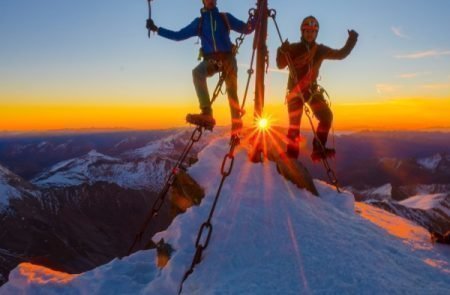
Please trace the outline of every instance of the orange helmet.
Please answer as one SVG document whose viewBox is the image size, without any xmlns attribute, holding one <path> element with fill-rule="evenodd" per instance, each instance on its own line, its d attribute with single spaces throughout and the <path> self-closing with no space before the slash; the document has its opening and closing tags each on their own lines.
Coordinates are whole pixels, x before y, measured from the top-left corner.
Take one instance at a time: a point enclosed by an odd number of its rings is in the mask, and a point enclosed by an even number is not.
<svg viewBox="0 0 450 295">
<path fill-rule="evenodd" d="M 310 30 L 319 31 L 319 24 L 317 20 L 314 16 L 310 15 L 312 16 L 306 16 L 308 17 L 304 18 L 301 24 L 301 31 L 306 30 Z"/>
</svg>

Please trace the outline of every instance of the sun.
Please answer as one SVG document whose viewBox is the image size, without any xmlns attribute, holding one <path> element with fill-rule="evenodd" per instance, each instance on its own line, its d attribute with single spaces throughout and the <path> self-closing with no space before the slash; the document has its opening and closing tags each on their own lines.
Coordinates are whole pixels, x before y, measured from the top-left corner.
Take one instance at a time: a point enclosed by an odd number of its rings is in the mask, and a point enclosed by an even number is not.
<svg viewBox="0 0 450 295">
<path fill-rule="evenodd" d="M 256 125 L 259 131 L 260 130 L 262 132 L 268 131 L 270 128 L 270 119 L 267 117 L 261 117 L 256 120 Z"/>
</svg>

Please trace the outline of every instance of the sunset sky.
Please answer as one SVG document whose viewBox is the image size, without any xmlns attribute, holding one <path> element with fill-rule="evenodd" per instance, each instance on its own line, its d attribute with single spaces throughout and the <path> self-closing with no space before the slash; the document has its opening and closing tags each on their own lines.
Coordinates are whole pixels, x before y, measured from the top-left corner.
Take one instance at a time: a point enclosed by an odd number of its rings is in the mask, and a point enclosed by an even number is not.
<svg viewBox="0 0 450 295">
<path fill-rule="evenodd" d="M 55 1 L 45 0 L 33 1 L 1 0 L 0 8 L 0 131 L 22 131 L 91 128 L 121 128 L 142 129 L 165 128 L 185 126 L 185 113 L 198 111 L 198 104 L 192 82 L 191 71 L 197 64 L 198 45 L 196 37 L 178 43 L 155 35 L 148 39 L 145 24 L 148 12 L 146 1 L 102 0 Z M 317 42 L 339 49 L 346 43 L 348 28 L 359 32 L 359 41 L 351 55 L 343 61 L 325 61 L 322 66 L 320 84 L 325 87 L 330 95 L 335 116 L 335 128 L 339 130 L 372 129 L 380 130 L 450 129 L 450 17 L 450 0 L 343 1 L 329 0 L 306 1 L 298 0 L 269 0 L 269 7 L 277 10 L 277 17 L 283 36 L 293 42 L 300 39 L 299 23 L 306 15 L 317 16 L 321 26 Z M 278 125 L 287 125 L 287 114 L 284 100 L 287 72 L 276 70 L 275 54 L 280 42 L 270 22 L 268 42 L 270 66 L 266 82 L 266 111 Z M 154 22 L 159 26 L 175 30 L 182 28 L 199 15 L 202 0 L 153 0 L 152 5 Z M 248 17 L 247 10 L 255 6 L 256 0 L 218 0 L 218 8 L 243 20 Z M 238 57 L 239 71 L 239 94 L 242 99 L 251 52 L 252 33 L 245 40 Z M 214 107 L 215 115 L 220 125 L 230 124 L 226 96 L 221 96 Z M 253 86 L 247 104 L 247 120 L 252 119 Z M 210 91 L 217 80 L 209 79 Z M 239 35 L 233 31 L 232 40 Z"/>
</svg>

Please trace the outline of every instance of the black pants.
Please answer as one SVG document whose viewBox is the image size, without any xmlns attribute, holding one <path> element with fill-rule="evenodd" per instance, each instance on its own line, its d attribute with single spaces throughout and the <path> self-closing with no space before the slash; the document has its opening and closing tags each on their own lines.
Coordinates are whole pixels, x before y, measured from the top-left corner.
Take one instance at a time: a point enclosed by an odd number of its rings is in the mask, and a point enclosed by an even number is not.
<svg viewBox="0 0 450 295">
<path fill-rule="evenodd" d="M 325 146 L 327 141 L 328 135 L 331 128 L 333 119 L 333 115 L 331 110 L 326 102 L 323 94 L 319 93 L 314 94 L 311 98 L 311 93 L 305 93 L 304 97 L 311 109 L 314 115 L 319 121 L 319 123 L 316 131 L 318 139 L 319 139 L 323 146 Z M 289 126 L 288 137 L 291 139 L 298 137 L 300 133 L 300 128 L 301 120 L 303 112 L 303 100 L 299 97 L 294 97 L 288 101 L 289 122 Z"/>
</svg>

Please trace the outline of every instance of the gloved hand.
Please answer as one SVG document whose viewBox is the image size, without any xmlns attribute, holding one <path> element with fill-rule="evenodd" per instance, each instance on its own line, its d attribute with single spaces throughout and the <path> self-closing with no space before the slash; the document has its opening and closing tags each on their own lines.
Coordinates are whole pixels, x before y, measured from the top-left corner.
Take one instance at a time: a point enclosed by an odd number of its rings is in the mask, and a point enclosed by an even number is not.
<svg viewBox="0 0 450 295">
<path fill-rule="evenodd" d="M 280 50 L 283 52 L 287 52 L 285 53 L 289 52 L 290 44 L 288 40 L 287 40 L 283 42 L 280 48 Z"/>
<path fill-rule="evenodd" d="M 353 39 L 357 39 L 359 35 L 356 31 L 352 30 L 348 30 L 349 38 Z"/>
<path fill-rule="evenodd" d="M 156 32 L 158 29 L 158 27 L 157 27 L 152 19 L 147 19 L 146 24 L 146 28 L 152 31 Z"/>
</svg>

